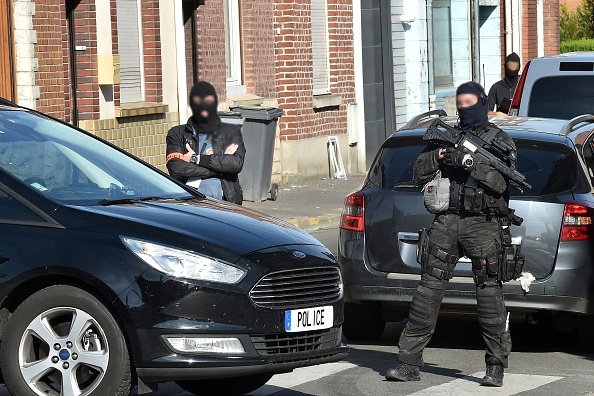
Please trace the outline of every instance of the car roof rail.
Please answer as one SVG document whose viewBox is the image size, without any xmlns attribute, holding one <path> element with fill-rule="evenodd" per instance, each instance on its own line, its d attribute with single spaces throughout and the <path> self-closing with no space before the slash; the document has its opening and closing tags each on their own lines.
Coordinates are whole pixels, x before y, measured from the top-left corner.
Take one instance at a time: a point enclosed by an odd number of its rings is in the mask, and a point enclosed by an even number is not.
<svg viewBox="0 0 594 396">
<path fill-rule="evenodd" d="M 590 114 L 585 114 L 573 118 L 568 121 L 562 128 L 560 132 L 562 136 L 566 136 L 573 131 L 575 126 L 581 123 L 594 123 L 594 115 Z"/>
<path fill-rule="evenodd" d="M 437 109 L 439 110 L 433 110 L 423 113 L 412 118 L 402 129 L 411 129 L 418 126 L 420 122 L 421 121 L 436 115 L 440 117 L 446 117 L 447 113 L 442 109 Z"/>
</svg>

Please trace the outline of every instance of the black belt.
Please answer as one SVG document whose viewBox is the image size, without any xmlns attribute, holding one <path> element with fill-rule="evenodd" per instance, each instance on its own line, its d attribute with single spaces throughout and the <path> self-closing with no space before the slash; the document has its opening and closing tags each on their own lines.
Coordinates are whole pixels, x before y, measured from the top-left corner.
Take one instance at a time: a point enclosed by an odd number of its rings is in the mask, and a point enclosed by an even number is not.
<svg viewBox="0 0 594 396">
<path fill-rule="evenodd" d="M 449 264 L 453 264 L 457 263 L 458 259 L 458 256 L 454 255 L 451 254 L 435 245 L 430 243 L 428 247 L 428 252 L 435 257 L 444 262 Z"/>
<path fill-rule="evenodd" d="M 430 275 L 440 280 L 450 280 L 453 276 L 453 272 L 451 271 L 443 270 L 433 266 L 428 265 L 426 269 L 426 272 Z"/>
</svg>

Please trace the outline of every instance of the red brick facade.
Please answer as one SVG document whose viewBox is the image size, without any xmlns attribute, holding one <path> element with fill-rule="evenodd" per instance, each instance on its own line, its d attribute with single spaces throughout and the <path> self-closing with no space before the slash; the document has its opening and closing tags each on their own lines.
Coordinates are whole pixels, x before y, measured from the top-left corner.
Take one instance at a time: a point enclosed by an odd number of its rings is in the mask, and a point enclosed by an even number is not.
<svg viewBox="0 0 594 396">
<path fill-rule="evenodd" d="M 143 39 L 143 47 L 145 82 L 145 101 L 150 102 L 161 103 L 163 99 L 162 82 L 161 77 L 162 73 L 161 56 L 160 22 L 159 17 L 159 0 L 143 0 L 141 12 L 142 18 L 142 29 L 141 36 Z"/>
<path fill-rule="evenodd" d="M 538 43 L 537 10 L 537 0 L 523 0 L 522 3 L 522 45 L 521 43 L 522 52 L 520 56 L 524 64 L 529 60 L 538 57 Z"/>
<path fill-rule="evenodd" d="M 275 37 L 277 54 L 275 62 L 277 81 L 277 97 L 279 105 L 285 112 L 280 120 L 281 132 L 280 140 L 298 140 L 320 136 L 343 134 L 347 132 L 347 121 L 346 104 L 354 102 L 354 94 L 352 4 L 347 0 L 328 0 L 328 20 L 330 71 L 330 86 L 331 94 L 342 96 L 343 104 L 337 108 L 331 107 L 314 111 L 311 28 L 311 16 L 310 3 L 297 2 L 293 0 L 277 0 L 275 7 L 276 11 L 275 26 L 277 33 Z"/>
<path fill-rule="evenodd" d="M 225 30 L 223 0 L 206 0 L 205 4 L 200 6 L 197 11 L 198 63 L 198 69 L 199 79 L 208 81 L 213 84 L 219 95 L 219 102 L 225 100 L 226 94 L 226 73 L 225 50 Z"/>
<path fill-rule="evenodd" d="M 38 60 L 38 67 L 34 83 L 40 87 L 40 96 L 37 102 L 37 109 L 58 118 L 69 120 L 70 116 L 65 110 L 70 107 L 70 94 L 69 83 L 70 75 L 68 62 L 69 58 L 67 43 L 68 37 L 66 20 L 63 16 L 66 12 L 64 2 L 48 0 L 35 2 L 35 14 L 32 21 L 36 31 L 35 56 Z"/>
<path fill-rule="evenodd" d="M 560 49 L 560 30 L 559 26 L 560 16 L 560 7 L 559 0 L 548 0 L 543 2 L 544 28 L 544 55 L 546 56 L 559 54 Z"/>
</svg>

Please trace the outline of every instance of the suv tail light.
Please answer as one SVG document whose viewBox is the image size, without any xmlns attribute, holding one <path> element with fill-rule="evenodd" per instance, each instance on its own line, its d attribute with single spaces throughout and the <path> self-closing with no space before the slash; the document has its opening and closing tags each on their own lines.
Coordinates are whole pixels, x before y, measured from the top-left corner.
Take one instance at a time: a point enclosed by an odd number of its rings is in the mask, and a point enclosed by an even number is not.
<svg viewBox="0 0 594 396">
<path fill-rule="evenodd" d="M 347 230 L 359 231 L 361 232 L 365 230 L 364 217 L 364 195 L 359 191 L 352 193 L 346 197 L 342 214 L 340 227 Z"/>
<path fill-rule="evenodd" d="M 521 101 L 521 97 L 523 92 L 525 81 L 528 71 L 530 64 L 530 60 L 525 66 L 518 82 L 510 107 L 508 114 L 511 116 L 517 116 L 519 112 L 520 103 Z"/>
<path fill-rule="evenodd" d="M 565 210 L 561 234 L 561 241 L 575 241 L 592 239 L 593 234 L 593 220 L 592 216 L 594 211 L 592 208 L 575 203 L 567 203 L 565 206 Z"/>
</svg>

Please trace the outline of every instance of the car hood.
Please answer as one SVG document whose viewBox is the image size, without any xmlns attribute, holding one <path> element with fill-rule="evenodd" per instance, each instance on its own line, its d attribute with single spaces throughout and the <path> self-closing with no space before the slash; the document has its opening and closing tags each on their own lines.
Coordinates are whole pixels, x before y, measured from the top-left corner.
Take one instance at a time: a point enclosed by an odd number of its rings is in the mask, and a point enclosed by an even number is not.
<svg viewBox="0 0 594 396">
<path fill-rule="evenodd" d="M 66 205 L 59 208 L 52 216 L 67 229 L 86 231 L 112 233 L 150 240 L 189 249 L 209 247 L 242 256 L 248 253 L 276 246 L 305 244 L 323 246 L 319 241 L 307 233 L 284 221 L 241 206 L 209 199 L 194 199 L 190 200 L 164 200 L 106 206 L 80 206 Z"/>
</svg>

